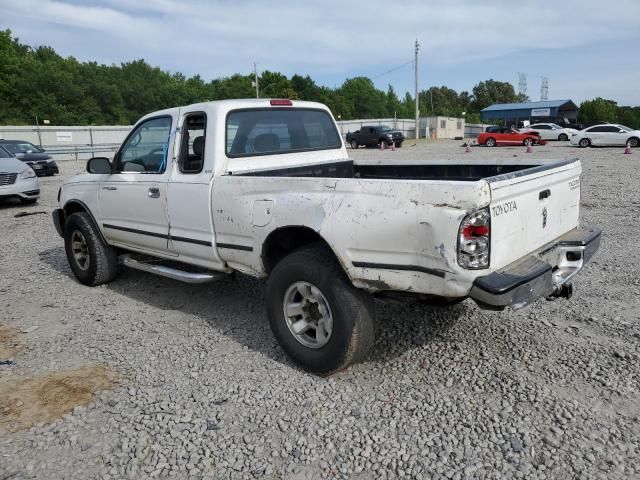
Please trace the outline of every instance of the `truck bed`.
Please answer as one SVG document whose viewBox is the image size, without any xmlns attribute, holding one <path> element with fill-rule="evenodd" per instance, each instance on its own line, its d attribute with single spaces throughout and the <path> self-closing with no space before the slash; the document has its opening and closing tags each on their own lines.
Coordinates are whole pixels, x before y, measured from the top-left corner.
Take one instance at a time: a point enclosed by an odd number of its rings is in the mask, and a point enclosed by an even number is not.
<svg viewBox="0 0 640 480">
<path fill-rule="evenodd" d="M 357 178 L 368 179 L 434 180 L 441 180 L 475 182 L 479 180 L 516 173 L 536 168 L 544 168 L 549 164 L 558 165 L 558 160 L 546 160 L 534 162 L 513 160 L 501 161 L 472 161 L 438 160 L 425 161 L 415 160 L 404 160 L 400 163 L 385 161 L 362 161 L 344 160 L 336 162 L 311 165 L 262 170 L 243 173 L 241 175 L 250 176 L 283 177 Z"/>
</svg>

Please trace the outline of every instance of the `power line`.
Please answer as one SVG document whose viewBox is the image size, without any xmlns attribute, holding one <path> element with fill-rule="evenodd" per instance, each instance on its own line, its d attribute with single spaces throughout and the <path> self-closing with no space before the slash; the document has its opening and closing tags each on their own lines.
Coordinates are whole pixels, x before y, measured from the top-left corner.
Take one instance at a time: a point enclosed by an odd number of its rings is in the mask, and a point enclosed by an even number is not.
<svg viewBox="0 0 640 480">
<path fill-rule="evenodd" d="M 413 59 L 401 65 L 395 67 L 391 69 L 379 74 L 369 78 L 372 80 L 374 80 L 388 74 L 398 70 L 406 66 L 414 63 Z"/>
</svg>

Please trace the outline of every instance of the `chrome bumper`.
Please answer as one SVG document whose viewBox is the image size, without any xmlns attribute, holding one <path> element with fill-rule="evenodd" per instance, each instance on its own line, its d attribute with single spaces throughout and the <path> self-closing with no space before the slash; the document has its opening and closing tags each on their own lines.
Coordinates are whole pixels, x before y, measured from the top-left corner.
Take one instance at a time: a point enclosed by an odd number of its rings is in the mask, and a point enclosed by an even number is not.
<svg viewBox="0 0 640 480">
<path fill-rule="evenodd" d="M 509 306 L 515 309 L 522 308 L 538 298 L 557 295 L 562 291 L 571 291 L 563 288 L 583 267 L 593 256 L 600 246 L 601 230 L 596 228 L 586 228 L 584 229 L 574 229 L 538 251 L 531 256 L 490 274 L 476 279 L 469 294 L 482 308 L 499 309 Z"/>
</svg>

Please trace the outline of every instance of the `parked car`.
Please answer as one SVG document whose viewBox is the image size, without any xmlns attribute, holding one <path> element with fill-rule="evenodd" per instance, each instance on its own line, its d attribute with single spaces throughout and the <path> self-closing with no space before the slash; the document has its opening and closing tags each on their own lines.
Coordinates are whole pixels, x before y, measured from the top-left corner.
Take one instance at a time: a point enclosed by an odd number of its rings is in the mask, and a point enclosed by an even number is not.
<svg viewBox="0 0 640 480">
<path fill-rule="evenodd" d="M 33 169 L 16 158 L 7 150 L 0 146 L 0 200 L 12 198 L 18 199 L 23 203 L 34 203 L 38 200 L 40 193 L 38 180 Z"/>
<path fill-rule="evenodd" d="M 640 130 L 634 130 L 621 124 L 599 124 L 580 131 L 572 135 L 570 139 L 572 145 L 577 145 L 581 147 L 600 146 L 623 146 L 628 144 L 634 148 L 640 146 Z"/>
<path fill-rule="evenodd" d="M 50 176 L 59 173 L 58 166 L 51 156 L 46 153 L 45 150 L 38 147 L 29 142 L 20 140 L 8 140 L 0 139 L 0 145 L 13 154 L 17 158 L 28 164 L 35 171 L 37 176 Z"/>
<path fill-rule="evenodd" d="M 455 303 L 470 297 L 486 309 L 521 308 L 539 298 L 571 296 L 571 281 L 599 248 L 600 229 L 579 227 L 580 160 L 503 159 L 485 162 L 436 160 L 358 162 L 350 159 L 330 110 L 322 104 L 304 101 L 252 99 L 209 102 L 147 114 L 136 124 L 110 162 L 107 158 L 90 158 L 86 174 L 68 177 L 58 193 L 59 206 L 52 213 L 55 228 L 63 238 L 68 262 L 78 281 L 91 286 L 107 283 L 118 275 L 118 264 L 193 284 L 219 280 L 236 271 L 267 280 L 266 312 L 273 332 L 284 351 L 306 370 L 328 375 L 364 358 L 375 339 L 374 296 L 419 299 L 436 303 Z M 77 301 L 93 302 L 91 295 Z"/>
<path fill-rule="evenodd" d="M 402 132 L 394 130 L 387 126 L 363 126 L 358 131 L 346 133 L 346 141 L 355 149 L 362 145 L 369 147 L 374 147 L 383 143 L 387 146 L 391 146 L 393 142 L 396 147 L 400 148 L 405 139 L 405 138 Z"/>
<path fill-rule="evenodd" d="M 540 142 L 540 137 L 537 131 L 533 131 L 521 132 L 513 128 L 507 127 L 488 127 L 487 130 L 479 135 L 477 140 L 478 144 L 493 147 L 499 145 L 522 145 L 529 146 Z"/>
<path fill-rule="evenodd" d="M 578 132 L 578 130 L 570 128 L 564 128 L 556 124 L 552 123 L 536 123 L 527 128 L 538 132 L 540 136 L 543 140 L 551 140 L 568 141 L 572 135 Z"/>
</svg>

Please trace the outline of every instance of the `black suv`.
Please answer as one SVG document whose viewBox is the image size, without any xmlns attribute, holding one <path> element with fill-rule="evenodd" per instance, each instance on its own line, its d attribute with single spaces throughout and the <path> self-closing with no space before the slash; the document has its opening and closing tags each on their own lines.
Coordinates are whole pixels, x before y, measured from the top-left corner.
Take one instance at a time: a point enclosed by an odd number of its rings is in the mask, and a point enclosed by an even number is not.
<svg viewBox="0 0 640 480">
<path fill-rule="evenodd" d="M 405 139 L 404 135 L 400 131 L 394 130 L 387 126 L 363 126 L 361 129 L 354 132 L 347 133 L 346 137 L 346 141 L 350 144 L 352 148 L 357 149 L 360 145 L 364 145 L 368 147 L 375 147 L 383 143 L 387 146 L 391 146 L 394 143 L 396 147 L 400 148 Z"/>
<path fill-rule="evenodd" d="M 27 141 L 17 140 L 8 140 L 0 139 L 0 145 L 20 160 L 28 164 L 35 172 L 37 176 L 51 176 L 60 172 L 57 165 L 50 155 L 46 154 L 44 150 Z"/>
</svg>

